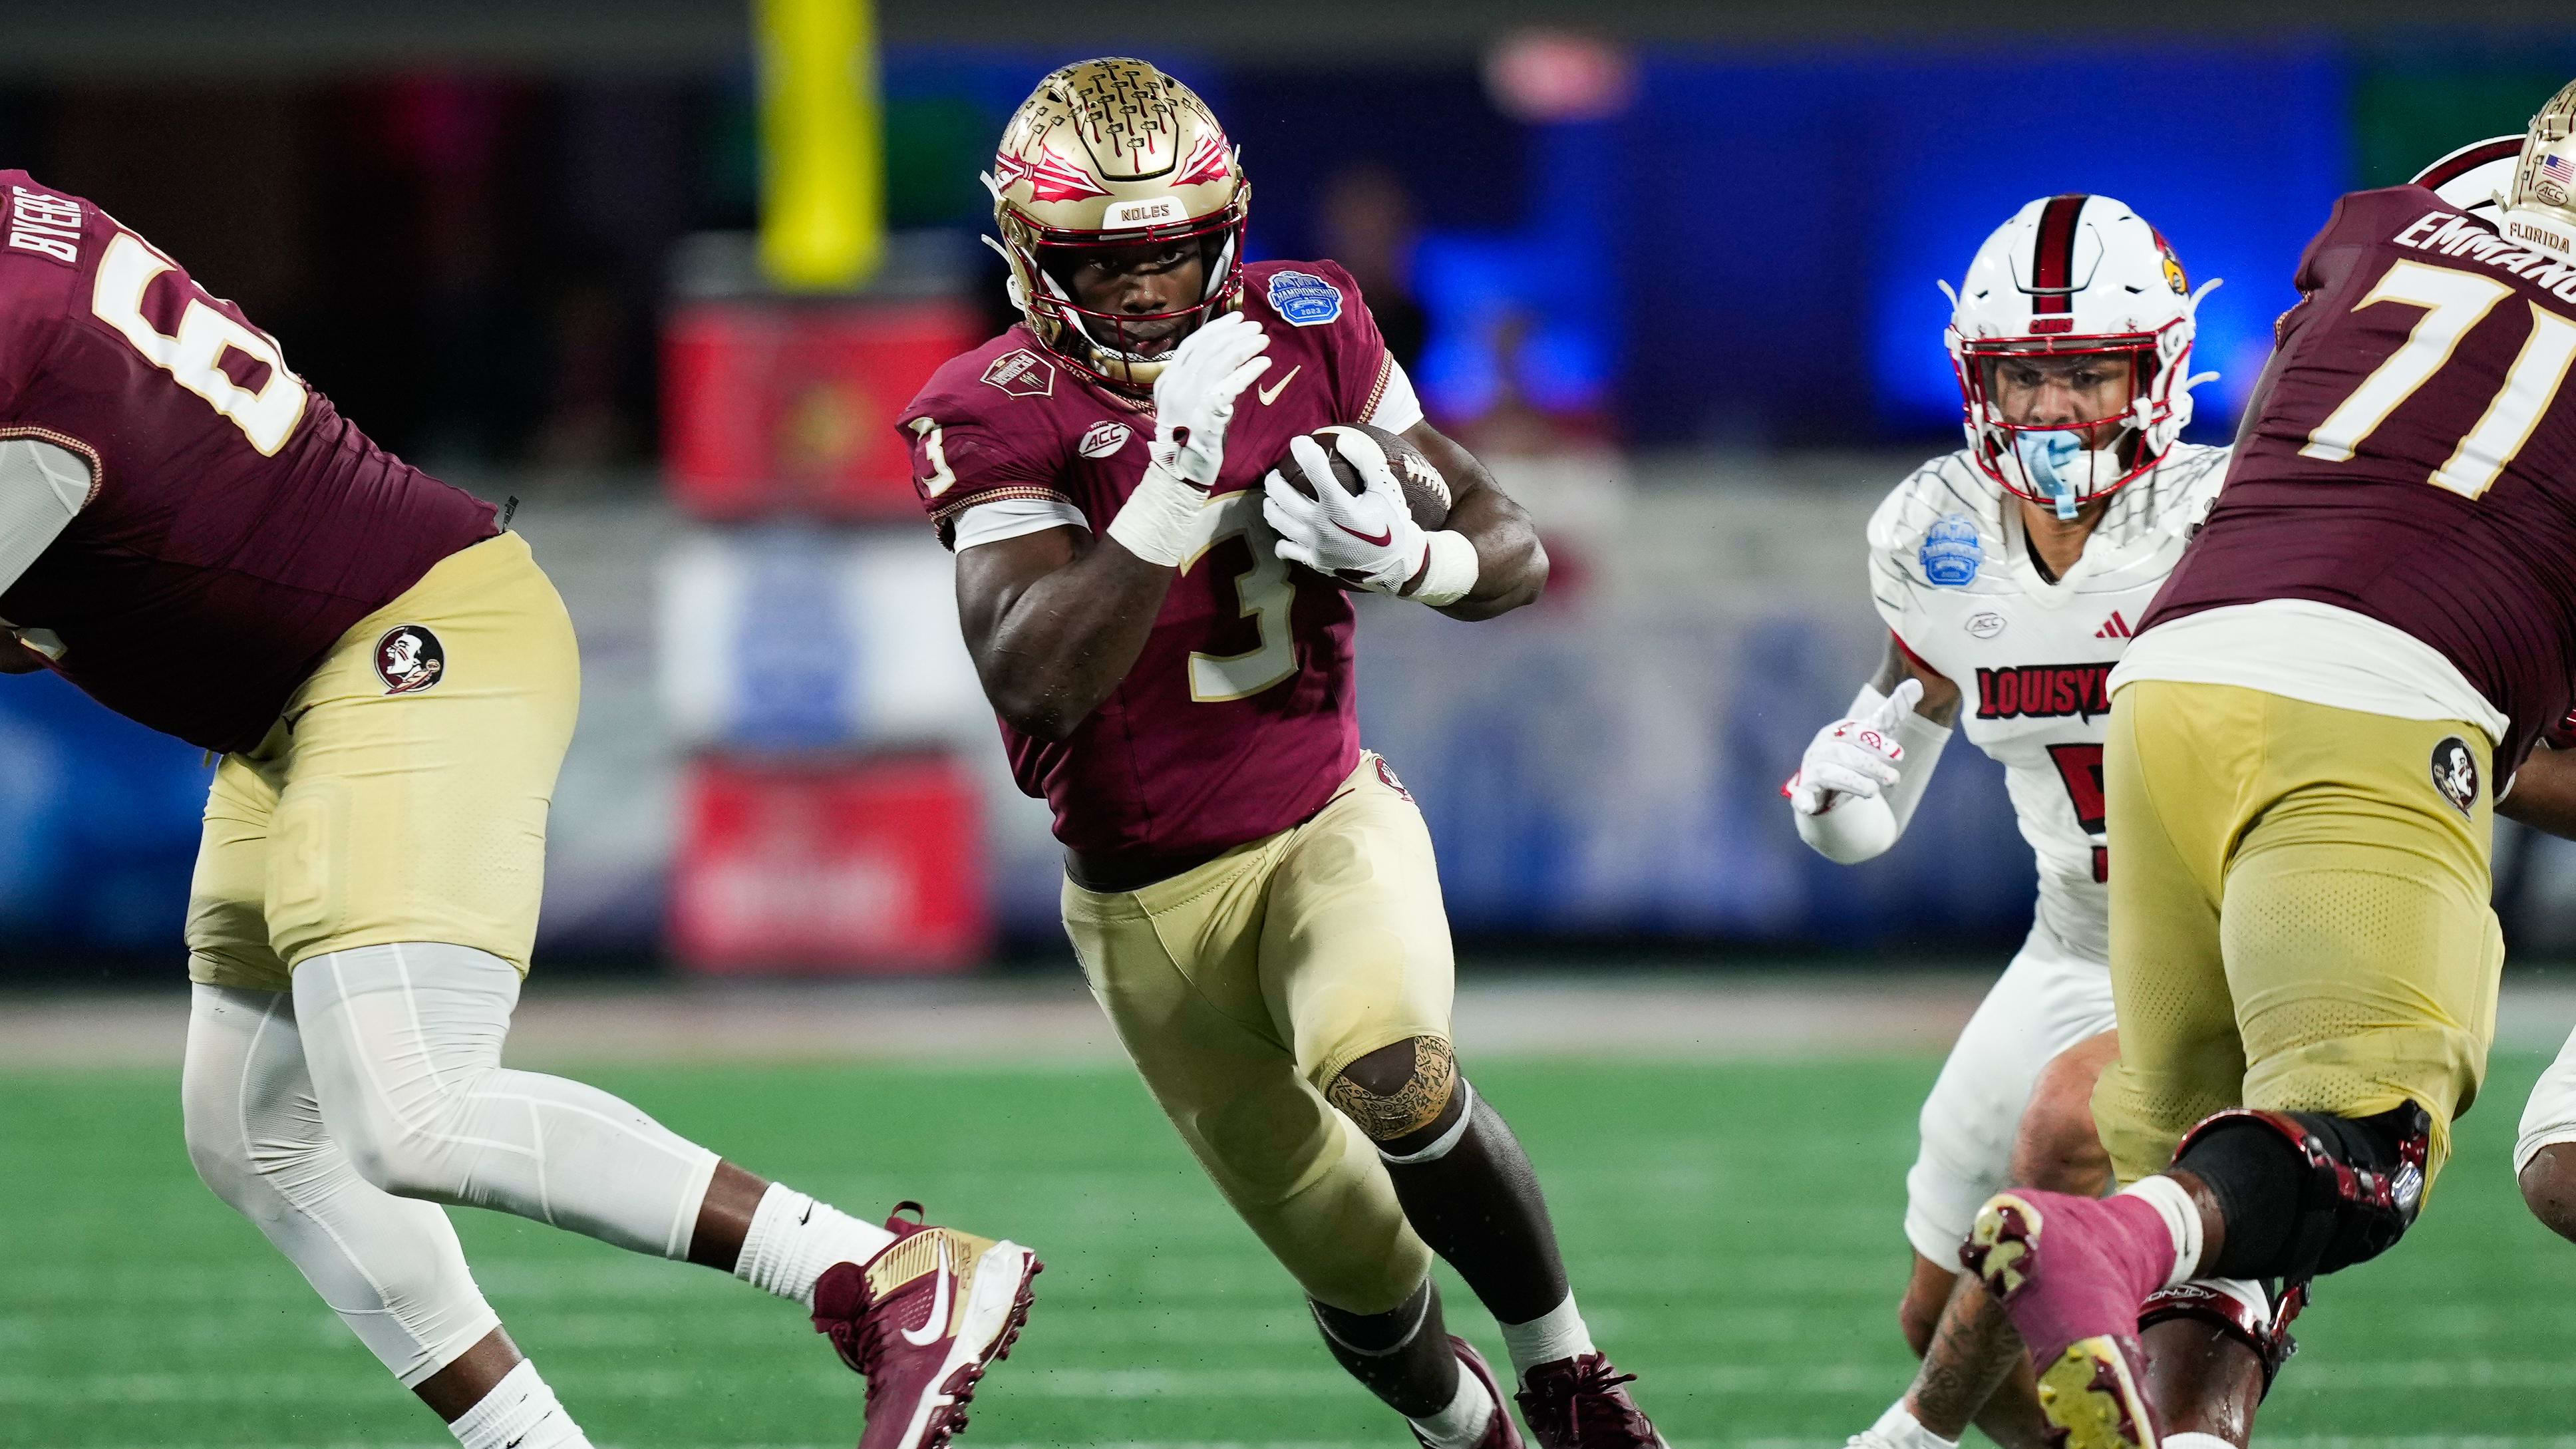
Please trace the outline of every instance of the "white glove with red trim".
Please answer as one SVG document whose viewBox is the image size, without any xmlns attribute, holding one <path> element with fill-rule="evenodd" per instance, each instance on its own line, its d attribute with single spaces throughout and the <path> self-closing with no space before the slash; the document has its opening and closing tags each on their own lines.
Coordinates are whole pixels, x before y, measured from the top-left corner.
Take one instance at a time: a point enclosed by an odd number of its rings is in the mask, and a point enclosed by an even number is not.
<svg viewBox="0 0 2576 1449">
<path fill-rule="evenodd" d="M 1920 680 L 1908 677 L 1887 697 L 1864 685 L 1846 717 L 1826 726 L 1811 742 L 1797 771 L 1781 786 L 1802 839 L 1821 854 L 1842 864 L 1858 863 L 1884 852 L 1900 837 L 1952 731 L 1914 712 L 1924 690 Z M 1909 740 L 1915 760 L 1908 766 Z"/>
<path fill-rule="evenodd" d="M 1350 429 L 1336 434 L 1336 450 L 1360 475 L 1366 491 L 1354 496 L 1334 480 L 1328 455 L 1311 435 L 1293 438 L 1289 449 L 1305 478 L 1317 482 L 1319 497 L 1309 498 L 1274 469 L 1265 479 L 1264 517 L 1278 537 L 1275 552 L 1281 558 L 1380 593 L 1396 595 L 1421 572 L 1430 547 L 1426 533 L 1413 520 L 1405 495 L 1381 447 L 1365 434 Z"/>
<path fill-rule="evenodd" d="M 1798 771 L 1783 784 L 1782 792 L 1801 815 L 1820 815 L 1836 807 L 1842 797 L 1875 798 L 1902 779 L 1903 746 L 1898 739 L 1898 726 L 1924 693 L 1920 681 L 1908 677 L 1874 707 L 1821 728 L 1805 752 Z"/>
</svg>

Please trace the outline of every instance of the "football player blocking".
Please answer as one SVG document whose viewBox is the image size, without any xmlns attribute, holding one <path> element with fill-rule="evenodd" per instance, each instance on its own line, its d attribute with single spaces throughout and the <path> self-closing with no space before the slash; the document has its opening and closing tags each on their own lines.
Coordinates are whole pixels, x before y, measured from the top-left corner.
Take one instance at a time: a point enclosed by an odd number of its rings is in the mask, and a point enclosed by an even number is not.
<svg viewBox="0 0 2576 1449">
<path fill-rule="evenodd" d="M 2293 1287 L 2388 1251 L 2411 1225 L 2447 1155 L 2451 1121 L 2475 1099 L 2492 1035 L 2501 942 L 2488 904 L 2491 812 L 2502 807 L 2548 829 L 2568 826 L 2566 765 L 2576 634 L 2576 409 L 2564 387 L 2576 350 L 2575 84 L 2535 117 L 2491 218 L 2419 184 L 2345 196 L 2301 261 L 2294 307 L 2248 413 L 2226 487 L 2116 669 L 2103 779 L 2112 861 L 2111 961 L 2121 1047 L 2093 1093 L 2095 1123 L 2124 1189 L 2109 1199 L 2034 1187 L 1997 1194 L 1980 1211 L 1960 1258 L 2003 1303 L 2032 1357 L 2044 1420 L 2074 1449 L 2244 1441 L 2252 1406 L 2214 1438 L 2198 1419 L 2215 1395 L 2245 1399 L 2241 1369 L 2187 1385 L 2157 1384 L 2162 1345 L 2141 1345 L 2142 1304 L 2200 1276 L 2274 1281 Z M 2564 1230 L 2564 1201 L 2546 1190 L 2568 1144 L 2566 1058 L 2535 1093 L 2519 1157 L 2532 1205 Z M 2527 805 L 2499 807 L 2498 777 L 2534 786 Z"/>
<path fill-rule="evenodd" d="M 959 1428 L 977 1380 L 1024 1322 L 1037 1261 L 1023 1248 L 895 1216 L 882 1229 L 754 1175 L 593 1087 L 499 1065 L 535 928 L 549 798 L 578 707 L 579 654 L 562 604 L 524 543 L 483 504 L 387 455 L 288 368 L 275 341 L 94 205 L 2 171 L 7 219 L 0 268 L 0 670 L 51 669 L 111 708 L 217 754 L 185 927 L 193 1000 L 181 1086 L 186 1149 L 207 1186 L 256 1224 L 369 1349 L 471 1449 L 559 1449 L 588 1442 L 479 1293 L 440 1203 L 497 1208 L 644 1253 L 724 1270 L 798 1304 L 868 1382 L 864 1446 L 935 1449 Z M 173 654 L 223 665 L 172 675 Z"/>
<path fill-rule="evenodd" d="M 2031 202 L 1982 244 L 1954 298 L 1948 342 L 1966 403 L 1968 447 L 1918 468 L 1881 505 L 1869 526 L 1871 596 L 1891 634 L 1884 665 L 1842 718 L 1820 731 L 1786 788 L 1802 838 L 1831 859 L 1850 864 L 1881 854 L 1901 835 L 1954 728 L 2003 765 L 2018 822 L 2039 863 L 2039 897 L 2031 934 L 1961 1035 L 1921 1112 L 1920 1156 L 1909 1174 L 1905 1234 L 1916 1252 L 1899 1319 L 1923 1366 L 1905 1396 L 1853 1443 L 1873 1449 L 1951 1446 L 1973 1420 L 2009 1449 L 2049 1442 L 2030 1375 L 2000 1310 L 1956 1258 L 1983 1200 L 2011 1182 L 2098 1193 L 2110 1178 L 2088 1105 L 2096 1075 L 2115 1052 L 2101 756 L 2108 716 L 2108 676 L 2220 486 L 2228 451 L 2178 442 L 2191 413 L 2193 319 L 2200 296 L 2161 234 L 2119 201 L 2071 194 Z M 2268 1345 L 2269 1300 L 2251 1284 L 2168 1303 L 2205 1338 L 2213 1327 Z"/>
<path fill-rule="evenodd" d="M 902 416 L 925 509 L 953 551 L 961 622 L 1021 789 L 1049 800 L 1065 854 L 1062 917 L 1093 991 L 1150 1090 L 1216 1186 L 1304 1290 L 1329 1353 L 1437 1449 L 1519 1445 L 1508 1396 L 1544 1446 L 1661 1444 L 1584 1328 L 1531 1165 L 1503 1119 L 1460 1072 L 1450 1030 L 1453 961 L 1427 829 L 1392 766 L 1359 746 L 1354 709 L 1354 587 L 1482 620 L 1537 598 L 1547 562 L 1525 517 L 1466 452 L 1429 426 L 1350 277 L 1333 263 L 1243 263 L 1249 189 L 1234 150 L 1199 97 L 1146 62 L 1116 57 L 1051 73 L 1013 116 L 987 180 L 1022 324 L 942 367 Z M 1349 427 L 1328 436 L 1365 489 L 1337 487 L 1317 430 L 1353 423 L 1400 433 L 1447 479 L 1453 506 L 1438 528 L 1419 526 L 1382 448 Z M 1452 1263 L 1503 1327 L 1507 1379 L 1449 1332 L 1428 1270 L 1434 1253 Z M 1310 496 L 1276 471 L 1288 460 L 1318 485 Z"/>
</svg>

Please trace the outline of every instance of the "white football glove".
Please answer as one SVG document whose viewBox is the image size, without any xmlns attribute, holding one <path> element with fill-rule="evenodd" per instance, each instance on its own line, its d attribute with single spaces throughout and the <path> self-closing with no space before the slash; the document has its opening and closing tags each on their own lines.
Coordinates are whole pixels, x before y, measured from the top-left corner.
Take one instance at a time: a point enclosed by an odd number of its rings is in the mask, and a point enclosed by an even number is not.
<svg viewBox="0 0 2576 1449">
<path fill-rule="evenodd" d="M 1259 325 L 1240 313 L 1228 313 L 1201 326 L 1176 347 L 1154 385 L 1156 423 L 1144 477 L 1108 525 L 1107 534 L 1140 559 L 1166 567 L 1177 567 L 1199 541 L 1198 515 L 1222 469 L 1225 435 L 1240 395 L 1271 363 L 1259 355 L 1270 343 Z"/>
<path fill-rule="evenodd" d="M 1831 810 L 1846 796 L 1872 800 L 1900 781 L 1905 750 L 1898 740 L 1898 725 L 1923 697 L 1923 683 L 1909 676 L 1875 708 L 1858 717 L 1839 719 L 1820 730 L 1804 753 L 1798 771 L 1783 784 L 1782 792 L 1801 815 L 1816 816 Z"/>
<path fill-rule="evenodd" d="M 1270 343 L 1260 326 L 1241 312 L 1233 311 L 1202 325 L 1176 347 L 1153 387 L 1157 429 L 1148 454 L 1151 464 L 1204 491 L 1214 486 L 1223 462 L 1225 433 L 1234 414 L 1236 399 L 1271 363 L 1259 355 Z"/>
<path fill-rule="evenodd" d="M 1403 489 L 1378 442 L 1354 430 L 1336 434 L 1336 450 L 1362 477 L 1366 491 L 1354 496 L 1335 480 L 1324 448 L 1309 435 L 1293 439 L 1289 450 L 1306 477 L 1316 483 L 1320 496 L 1310 499 L 1274 470 L 1265 478 L 1264 516 L 1277 536 L 1276 553 L 1281 558 L 1384 594 L 1397 595 L 1422 569 L 1430 546 L 1425 532 L 1413 520 Z"/>
</svg>

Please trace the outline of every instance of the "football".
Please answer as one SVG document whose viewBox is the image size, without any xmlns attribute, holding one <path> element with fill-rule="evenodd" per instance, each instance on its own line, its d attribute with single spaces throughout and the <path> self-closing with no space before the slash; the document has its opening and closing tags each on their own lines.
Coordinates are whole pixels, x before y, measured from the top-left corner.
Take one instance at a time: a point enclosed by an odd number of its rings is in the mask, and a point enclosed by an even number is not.
<svg viewBox="0 0 2576 1449">
<path fill-rule="evenodd" d="M 1428 531 L 1445 527 L 1451 508 L 1451 493 L 1445 478 L 1420 449 L 1397 433 L 1368 424 L 1328 425 L 1308 435 L 1326 451 L 1333 483 L 1355 496 L 1365 490 L 1361 474 L 1338 450 L 1342 435 L 1358 434 L 1374 442 L 1383 452 L 1402 487 L 1415 524 Z M 1309 498 L 1319 497 L 1316 484 L 1292 453 L 1284 454 L 1276 467 L 1285 481 Z"/>
</svg>

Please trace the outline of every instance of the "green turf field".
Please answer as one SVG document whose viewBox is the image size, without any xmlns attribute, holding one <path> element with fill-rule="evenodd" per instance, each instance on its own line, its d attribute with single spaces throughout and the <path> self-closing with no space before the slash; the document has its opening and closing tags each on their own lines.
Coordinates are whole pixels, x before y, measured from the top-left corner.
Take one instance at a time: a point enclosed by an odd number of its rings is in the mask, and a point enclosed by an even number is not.
<svg viewBox="0 0 2576 1449">
<path fill-rule="evenodd" d="M 1316 1345 L 1290 1284 L 1221 1206 L 1133 1081 L 1118 1071 L 749 1068 L 591 1072 L 683 1132 L 858 1211 L 917 1195 L 943 1220 L 1033 1243 L 1049 1261 L 1030 1331 L 978 1400 L 968 1445 L 1409 1445 L 1400 1424 L 1339 1374 Z M 1473 1075 L 1520 1129 L 1546 1179 L 1587 1317 L 1676 1445 L 1834 1445 L 1876 1416 L 1909 1373 L 1891 1312 L 1907 1253 L 1896 1226 L 1914 1113 L 1934 1064 L 1910 1061 L 1652 1066 L 1486 1063 Z M 253 1229 L 203 1191 L 184 1160 L 170 1076 L 104 1073 L 0 1076 L 0 1172 L 13 1187 L 0 1208 L 0 1443 L 11 1446 L 442 1445 L 453 1441 L 374 1364 Z M 2576 1445 L 2576 1252 L 2525 1217 L 2506 1172 L 2512 1128 L 2538 1059 L 2506 1058 L 2424 1224 L 2392 1257 L 2330 1282 L 2257 1442 L 2357 1449 Z M 490 1213 L 456 1213 L 482 1283 L 521 1342 L 602 1446 L 835 1445 L 855 1440 L 860 1389 L 791 1308 L 707 1271 L 644 1259 Z M 1451 1322 L 1501 1358 L 1490 1322 L 1450 1280 Z"/>
</svg>

